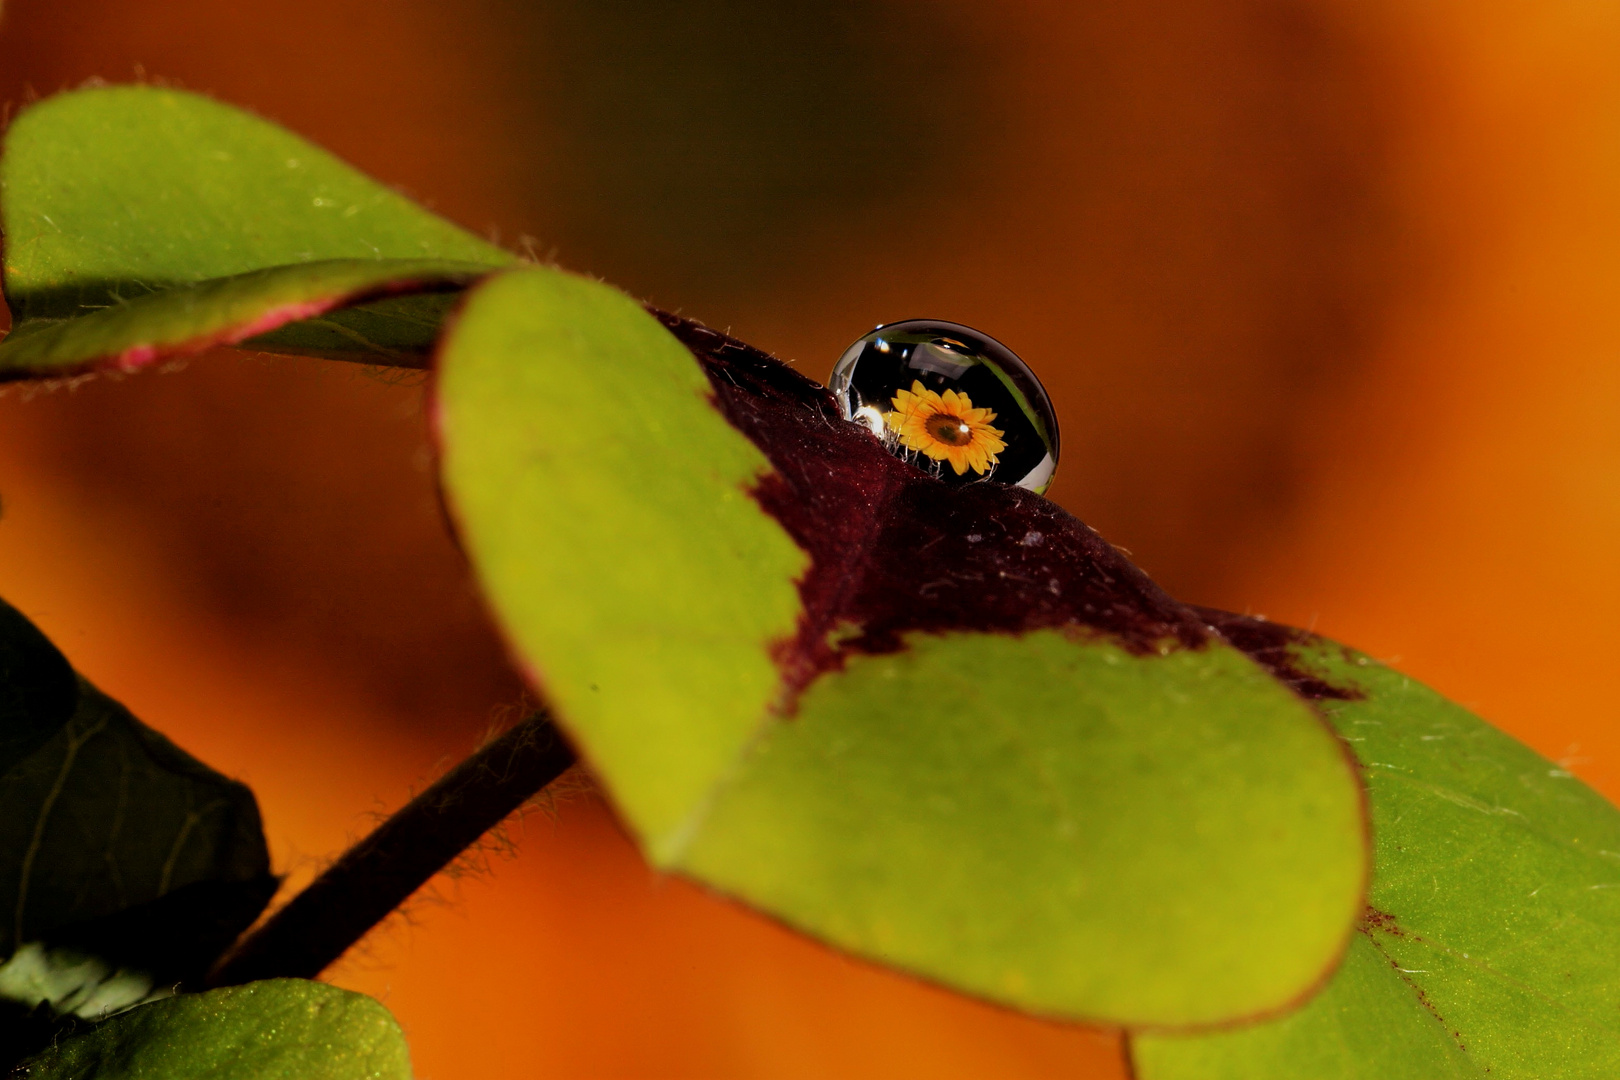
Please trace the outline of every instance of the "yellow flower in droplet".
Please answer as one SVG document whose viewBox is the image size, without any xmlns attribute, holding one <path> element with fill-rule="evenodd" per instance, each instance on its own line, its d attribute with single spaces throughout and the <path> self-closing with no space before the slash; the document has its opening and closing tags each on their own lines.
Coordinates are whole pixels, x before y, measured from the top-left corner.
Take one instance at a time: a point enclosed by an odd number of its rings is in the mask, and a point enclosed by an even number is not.
<svg viewBox="0 0 1620 1080">
<path fill-rule="evenodd" d="M 947 389 L 942 395 L 924 387 L 920 380 L 914 380 L 911 390 L 901 390 L 892 399 L 894 410 L 884 414 L 885 423 L 903 445 L 936 461 L 947 461 L 959 476 L 969 468 L 982 475 L 998 462 L 997 454 L 1007 446 L 1001 437 L 1005 432 L 990 425 L 997 413 L 988 408 L 975 408 L 967 394 Z"/>
</svg>

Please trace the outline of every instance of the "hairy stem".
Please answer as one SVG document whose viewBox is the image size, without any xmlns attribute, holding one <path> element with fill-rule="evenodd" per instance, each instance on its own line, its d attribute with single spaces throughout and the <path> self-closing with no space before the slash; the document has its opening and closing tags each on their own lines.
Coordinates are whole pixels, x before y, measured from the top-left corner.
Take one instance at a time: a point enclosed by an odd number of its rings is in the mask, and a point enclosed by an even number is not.
<svg viewBox="0 0 1620 1080">
<path fill-rule="evenodd" d="M 276 977 L 314 978 L 445 866 L 574 763 L 574 755 L 544 714 L 535 714 L 475 752 L 350 849 L 308 887 L 243 940 L 210 972 L 208 986 L 225 986 Z"/>
</svg>

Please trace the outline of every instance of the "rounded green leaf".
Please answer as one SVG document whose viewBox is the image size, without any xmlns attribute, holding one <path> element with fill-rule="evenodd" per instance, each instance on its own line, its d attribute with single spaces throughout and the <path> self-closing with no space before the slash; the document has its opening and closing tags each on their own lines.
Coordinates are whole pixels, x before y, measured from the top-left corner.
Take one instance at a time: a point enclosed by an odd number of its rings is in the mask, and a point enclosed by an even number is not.
<svg viewBox="0 0 1620 1080">
<path fill-rule="evenodd" d="M 560 272 L 528 268 L 477 285 L 445 339 L 435 385 L 444 486 L 470 556 L 510 641 L 654 862 L 712 884 L 836 945 L 988 998 L 1047 1014 L 1126 1024 L 1199 1024 L 1277 1009 L 1305 993 L 1338 958 L 1361 902 L 1366 855 L 1359 789 L 1342 748 L 1303 701 L 1162 593 L 1084 526 L 1038 496 L 999 484 L 948 492 L 836 417 L 826 393 L 774 361 L 712 333 L 702 360 L 622 293 Z M 935 578 L 928 559 L 960 549 Z"/>
<path fill-rule="evenodd" d="M 608 287 L 558 272 L 533 270 L 493 278 L 453 327 L 436 381 L 445 484 L 482 578 L 518 650 L 576 732 L 591 731 L 590 754 L 657 861 L 667 862 L 689 818 L 753 734 L 781 679 L 764 643 L 791 635 L 799 610 L 794 581 L 806 568 L 807 558 L 746 493 L 769 462 L 709 405 L 707 380 L 686 349 L 630 299 Z"/>
<path fill-rule="evenodd" d="M 1620 812 L 1570 774 L 1436 693 L 1371 659 L 1309 635 L 1294 633 L 1288 663 L 1305 676 L 1355 693 L 1349 701 L 1323 700 L 1324 710 L 1360 759 L 1368 782 L 1376 860 L 1368 905 L 1346 963 L 1324 991 L 1302 1008 L 1274 1021 L 1201 1036 L 1138 1037 L 1132 1048 L 1141 1080 L 1425 1080 L 1451 1076 L 1589 1080 L 1620 1074 Z"/>
<path fill-rule="evenodd" d="M 18 1074 L 36 1080 L 328 1080 L 411 1080 L 408 1050 L 398 1024 L 382 1005 L 366 996 L 314 982 L 287 979 L 265 981 L 198 994 L 186 994 L 143 1005 L 101 1023 L 88 1032 L 67 1039 L 21 1064 Z"/>
<path fill-rule="evenodd" d="M 394 298 L 355 315 L 332 308 L 388 293 L 459 286 L 480 270 L 512 264 L 515 257 L 427 211 L 305 141 L 256 117 L 198 95 L 149 87 L 109 87 L 58 95 L 25 110 L 8 129 L 0 162 L 0 223 L 5 233 L 4 286 L 16 328 L 0 349 L 0 377 L 66 373 L 103 363 L 132 363 L 268 333 L 286 322 L 328 312 L 321 325 L 290 328 L 254 342 L 256 347 L 315 352 L 394 363 L 428 349 L 445 305 L 434 299 Z M 60 324 L 82 319 L 87 327 L 69 331 Z"/>
<path fill-rule="evenodd" d="M 717 787 L 675 865 L 842 947 L 1022 1008 L 1127 1024 L 1204 1022 L 1255 1011 L 1298 995 L 1341 950 L 1361 881 L 1356 846 L 1361 823 L 1340 755 L 1285 690 L 1233 649 L 1217 646 L 1139 658 L 1116 646 L 1042 630 L 1019 637 L 985 634 L 918 635 L 896 654 L 852 658 L 843 671 L 811 684 L 794 719 L 765 726 L 731 775 Z"/>
</svg>

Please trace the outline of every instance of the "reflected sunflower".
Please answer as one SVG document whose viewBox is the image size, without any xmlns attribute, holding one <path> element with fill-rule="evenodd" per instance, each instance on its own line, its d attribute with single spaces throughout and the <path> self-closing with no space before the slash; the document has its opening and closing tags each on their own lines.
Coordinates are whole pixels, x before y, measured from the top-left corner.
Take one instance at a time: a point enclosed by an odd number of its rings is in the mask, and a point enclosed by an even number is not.
<svg viewBox="0 0 1620 1080">
<path fill-rule="evenodd" d="M 988 408 L 975 408 L 969 396 L 949 389 L 940 394 L 928 389 L 917 379 L 910 390 L 900 390 L 892 399 L 894 410 L 884 414 L 884 422 L 904 446 L 937 461 L 947 461 L 959 476 L 969 468 L 982 475 L 998 462 L 997 454 L 1007 446 L 1001 437 L 1005 432 L 990 425 L 997 413 Z"/>
</svg>

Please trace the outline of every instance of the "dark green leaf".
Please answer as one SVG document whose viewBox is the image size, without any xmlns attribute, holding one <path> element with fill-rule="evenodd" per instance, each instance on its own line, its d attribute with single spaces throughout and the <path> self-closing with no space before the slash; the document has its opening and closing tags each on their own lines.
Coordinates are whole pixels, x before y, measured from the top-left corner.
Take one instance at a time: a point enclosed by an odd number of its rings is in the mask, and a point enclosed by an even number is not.
<svg viewBox="0 0 1620 1080">
<path fill-rule="evenodd" d="M 70 664 L 48 639 L 22 614 L 0 599 L 0 776 L 30 755 L 65 724 L 73 712 L 78 696 L 78 683 Z"/>
<path fill-rule="evenodd" d="M 532 269 L 502 274 L 473 290 L 442 351 L 437 387 L 445 488 L 477 571 L 508 634 L 654 862 L 712 883 L 844 948 L 1023 1009 L 1121 1023 L 1187 1024 L 1252 1015 L 1303 995 L 1338 956 L 1361 903 L 1366 852 L 1359 789 L 1342 748 L 1304 702 L 1164 594 L 1089 529 L 1038 495 L 997 483 L 950 489 L 890 455 L 865 431 L 838 418 L 827 392 L 746 346 L 672 319 L 690 350 L 619 292 L 560 272 Z"/>
<path fill-rule="evenodd" d="M 16 1075 L 33 1080 L 377 1080 L 411 1080 L 409 1054 L 397 1023 L 379 1003 L 366 996 L 303 980 L 272 980 L 198 994 L 187 994 L 144 1005 L 114 1017 L 24 1062 Z"/>
<path fill-rule="evenodd" d="M 11 124 L 0 160 L 0 219 L 5 235 L 4 287 L 16 323 L 12 337 L 0 346 L 0 376 L 63 374 L 105 364 L 131 365 L 262 334 L 255 346 L 387 363 L 416 362 L 430 346 L 445 304 L 439 299 L 393 298 L 355 310 L 334 309 L 389 293 L 452 288 L 488 268 L 512 264 L 514 257 L 445 221 L 281 128 L 196 95 L 147 87 L 112 87 L 67 93 L 30 107 Z M 269 332 L 285 322 L 321 314 L 320 325 Z"/>
<path fill-rule="evenodd" d="M 161 981 L 195 978 L 257 915 L 275 888 L 255 800 L 247 787 L 218 775 L 133 718 L 123 707 L 81 680 L 75 714 L 59 732 L 0 781 L 0 956 L 36 940 L 82 950 L 118 966 L 139 968 Z"/>
<path fill-rule="evenodd" d="M 1620 812 L 1569 773 L 1416 682 L 1360 654 L 1302 633 L 1293 633 L 1286 663 L 1310 679 L 1360 692 L 1358 700 L 1323 702 L 1324 710 L 1363 763 L 1369 792 L 1376 856 L 1369 906 L 1344 965 L 1323 993 L 1279 1020 L 1202 1037 L 1138 1037 L 1133 1051 L 1141 1080 L 1431 1080 L 1440 1076 L 1569 1080 L 1620 1076 Z"/>
</svg>

